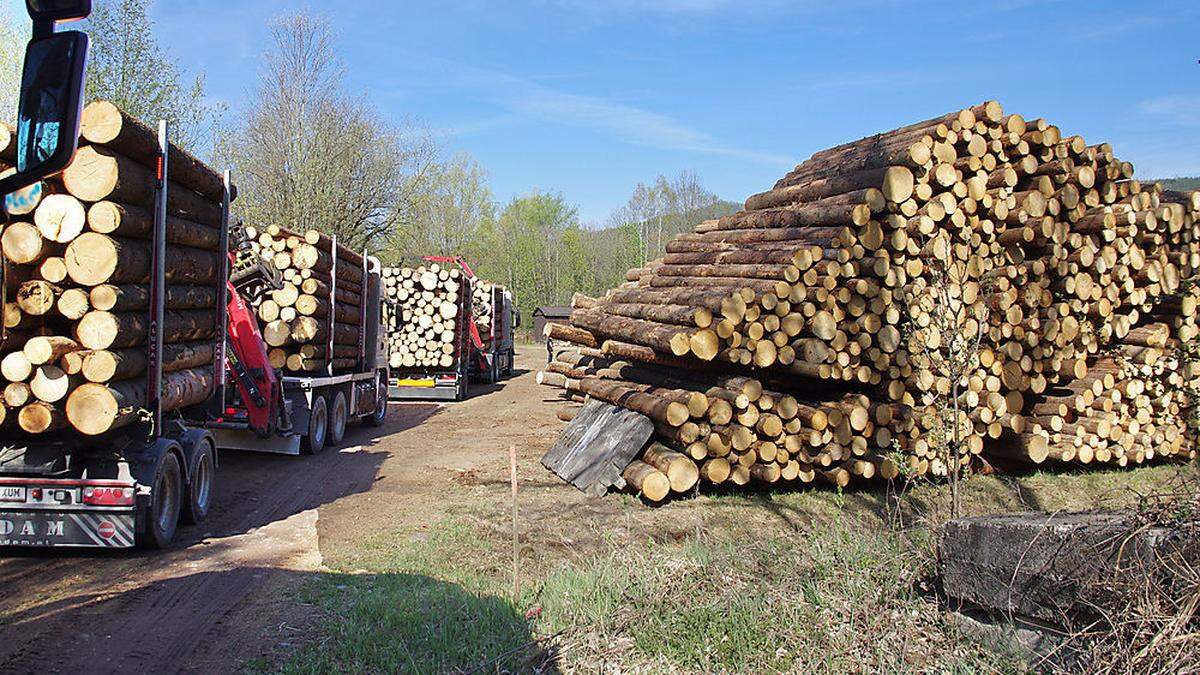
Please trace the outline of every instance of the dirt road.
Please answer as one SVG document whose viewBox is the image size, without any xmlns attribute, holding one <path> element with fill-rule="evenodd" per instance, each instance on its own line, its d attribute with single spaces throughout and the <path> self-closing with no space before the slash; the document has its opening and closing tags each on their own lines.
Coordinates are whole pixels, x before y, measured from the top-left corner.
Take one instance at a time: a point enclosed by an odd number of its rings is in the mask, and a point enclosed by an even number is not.
<svg viewBox="0 0 1200 675">
<path fill-rule="evenodd" d="M 176 547 L 164 552 L 0 552 L 0 672 L 121 671 L 184 672 L 228 672 L 290 640 L 305 638 L 304 617 L 279 588 L 322 570 L 322 550 L 407 523 L 430 522 L 440 517 L 447 505 L 443 496 L 446 483 L 482 464 L 502 461 L 509 444 L 519 444 L 529 453 L 544 447 L 560 428 L 531 374 L 546 352 L 529 347 L 518 354 L 518 377 L 496 386 L 475 388 L 469 401 L 448 405 L 418 403 L 392 404 L 384 428 L 357 427 L 348 432 L 342 448 L 313 457 L 289 457 L 232 452 L 222 454 L 214 511 L 203 527 L 181 528 Z"/>
</svg>

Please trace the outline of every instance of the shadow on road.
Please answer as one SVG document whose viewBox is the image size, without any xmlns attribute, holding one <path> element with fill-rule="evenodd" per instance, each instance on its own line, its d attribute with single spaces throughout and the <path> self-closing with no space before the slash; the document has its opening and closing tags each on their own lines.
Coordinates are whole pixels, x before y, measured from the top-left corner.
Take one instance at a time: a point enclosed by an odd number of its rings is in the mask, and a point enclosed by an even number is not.
<svg viewBox="0 0 1200 675">
<path fill-rule="evenodd" d="M 232 672 L 248 664 L 228 661 L 231 653 L 249 654 L 256 666 L 277 667 L 299 658 L 310 672 L 557 672 L 554 656 L 536 639 L 529 621 L 505 598 L 472 593 L 457 585 L 418 574 L 342 574 L 294 571 L 260 567 L 242 567 L 229 570 L 188 574 L 154 582 L 135 594 L 114 594 L 101 591 L 32 605 L 8 615 L 2 631 L 8 644 L 0 672 Z M 268 586 L 288 588 L 303 600 L 305 614 L 266 629 L 266 633 L 212 629 L 222 616 L 201 600 L 236 593 L 245 594 Z M 233 641 L 251 649 L 230 650 Z M 185 599 L 191 602 L 163 602 L 164 598 Z"/>
</svg>

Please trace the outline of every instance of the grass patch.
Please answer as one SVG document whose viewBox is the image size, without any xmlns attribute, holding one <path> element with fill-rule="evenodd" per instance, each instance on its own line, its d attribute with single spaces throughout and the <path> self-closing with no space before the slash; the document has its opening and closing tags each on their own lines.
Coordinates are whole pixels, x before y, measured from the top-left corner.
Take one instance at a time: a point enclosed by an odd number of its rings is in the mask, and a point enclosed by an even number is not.
<svg viewBox="0 0 1200 675">
<path fill-rule="evenodd" d="M 375 541 L 361 560 L 371 566 L 370 573 L 362 570 L 322 575 L 301 587 L 300 600 L 318 608 L 326 618 L 322 639 L 307 645 L 282 668 L 287 673 L 361 672 L 436 672 L 469 671 L 512 652 L 514 659 L 525 655 L 522 647 L 531 643 L 531 626 L 509 599 L 489 594 L 492 585 L 487 578 L 456 562 L 457 552 L 471 546 L 478 557 L 491 554 L 486 542 L 473 541 L 468 527 L 451 524 L 434 528 L 427 540 L 402 543 Z"/>
<path fill-rule="evenodd" d="M 284 668 L 285 672 L 443 672 L 483 670 L 534 670 L 552 665 L 562 671 L 603 669 L 761 672 L 775 670 L 884 669 L 999 663 L 961 639 L 941 617 L 937 604 L 923 592 L 921 580 L 933 570 L 926 543 L 900 534 L 836 527 L 811 537 L 789 535 L 739 541 L 690 538 L 680 543 L 642 542 L 576 563 L 567 564 L 526 588 L 516 603 L 505 595 L 511 588 L 499 542 L 483 535 L 466 520 L 456 519 L 434 526 L 424 540 L 394 537 L 371 543 L 357 563 L 370 565 L 371 574 L 332 574 L 305 587 L 304 598 L 330 615 L 325 640 L 307 646 Z M 536 608 L 534 620 L 524 619 L 529 608 Z"/>
<path fill-rule="evenodd" d="M 938 486 L 913 486 L 899 498 L 880 489 L 769 491 L 702 496 L 651 509 L 628 497 L 571 501 L 572 492 L 528 492 L 522 504 L 522 593 L 513 600 L 507 498 L 502 488 L 455 504 L 448 519 L 422 529 L 392 532 L 326 555 L 333 571 L 305 585 L 302 598 L 322 612 L 321 638 L 306 645 L 283 667 L 284 672 L 423 672 L 636 671 L 1003 672 L 1022 671 L 1021 664 L 984 650 L 959 633 L 933 596 L 934 557 L 929 528 L 945 518 L 945 491 Z M 1036 472 L 1014 476 L 973 478 L 964 484 L 964 505 L 969 514 L 1019 510 L 1077 510 L 1126 507 L 1195 468 L 1151 467 L 1132 471 Z"/>
</svg>

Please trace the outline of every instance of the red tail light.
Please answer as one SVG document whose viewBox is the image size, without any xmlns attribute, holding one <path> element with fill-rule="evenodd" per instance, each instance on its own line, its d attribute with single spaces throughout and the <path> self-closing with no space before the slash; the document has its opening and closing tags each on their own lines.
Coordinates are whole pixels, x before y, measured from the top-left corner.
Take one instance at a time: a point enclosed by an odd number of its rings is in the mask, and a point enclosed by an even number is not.
<svg viewBox="0 0 1200 675">
<path fill-rule="evenodd" d="M 134 489 L 130 487 L 84 487 L 82 493 L 82 500 L 84 504 L 103 506 L 126 506 L 134 504 Z"/>
</svg>

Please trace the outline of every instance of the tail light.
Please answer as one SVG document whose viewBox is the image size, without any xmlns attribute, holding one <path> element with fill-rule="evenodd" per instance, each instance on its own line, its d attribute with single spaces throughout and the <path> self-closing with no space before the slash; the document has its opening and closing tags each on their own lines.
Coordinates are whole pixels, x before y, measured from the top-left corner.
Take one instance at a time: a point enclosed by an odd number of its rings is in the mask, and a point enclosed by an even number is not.
<svg viewBox="0 0 1200 675">
<path fill-rule="evenodd" d="M 134 489 L 130 487 L 84 487 L 82 493 L 82 500 L 84 504 L 103 506 L 128 506 L 134 504 Z"/>
</svg>

